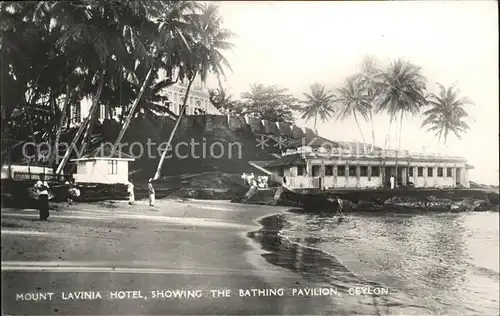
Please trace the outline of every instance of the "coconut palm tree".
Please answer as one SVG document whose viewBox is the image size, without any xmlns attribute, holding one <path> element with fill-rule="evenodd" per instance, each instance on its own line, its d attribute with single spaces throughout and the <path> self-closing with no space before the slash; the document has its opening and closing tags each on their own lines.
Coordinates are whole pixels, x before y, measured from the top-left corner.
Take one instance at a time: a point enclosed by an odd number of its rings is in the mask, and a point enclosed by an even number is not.
<svg viewBox="0 0 500 316">
<path fill-rule="evenodd" d="M 397 120 L 397 115 L 399 115 L 399 136 L 398 149 L 400 149 L 403 122 L 404 116 L 408 114 L 415 115 L 419 113 L 422 106 L 426 104 L 425 94 L 426 88 L 426 79 L 421 72 L 421 68 L 408 61 L 400 58 L 390 64 L 387 70 L 379 73 L 375 82 L 375 86 L 382 95 L 380 101 L 378 108 L 378 112 L 383 112 L 388 113 L 391 119 L 390 124 Z"/>
<path fill-rule="evenodd" d="M 306 100 L 300 102 L 305 105 L 300 111 L 302 115 L 301 118 L 307 121 L 314 118 L 314 130 L 317 131 L 316 127 L 318 116 L 323 121 L 327 120 L 334 114 L 335 110 L 333 106 L 332 107 L 335 97 L 333 94 L 325 90 L 324 86 L 318 83 L 315 83 L 310 86 L 311 94 L 303 93 L 304 97 L 305 95 Z"/>
<path fill-rule="evenodd" d="M 83 52 L 79 64 L 74 65 L 72 69 L 79 69 L 86 74 L 90 81 L 86 87 L 92 91 L 93 97 L 88 116 L 80 126 L 71 143 L 70 148 L 65 154 L 56 171 L 57 175 L 61 173 L 71 153 L 71 149 L 75 148 L 77 142 L 83 133 L 83 138 L 80 152 L 84 153 L 92 136 L 92 132 L 97 120 L 96 110 L 99 104 L 101 93 L 105 84 L 122 71 L 124 64 L 129 66 L 129 50 L 123 41 L 124 26 L 128 21 L 124 21 L 127 16 L 123 14 L 125 4 L 117 2 L 98 2 L 90 1 L 83 1 L 82 5 L 73 5 L 69 3 L 62 3 L 53 7 L 54 17 L 64 31 L 59 44 L 63 52 L 68 52 L 77 47 Z"/>
<path fill-rule="evenodd" d="M 391 63 L 387 70 L 381 72 L 377 75 L 377 79 L 374 83 L 381 96 L 378 106 L 378 112 L 386 112 L 390 117 L 390 122 L 389 131 L 393 122 L 396 122 L 396 129 L 399 114 L 399 139 L 397 142 L 397 150 L 395 172 L 395 178 L 398 179 L 398 158 L 401 147 L 402 131 L 404 117 L 408 114 L 415 115 L 419 113 L 422 106 L 426 104 L 425 92 L 426 90 L 426 79 L 422 73 L 421 68 L 406 60 L 399 58 Z"/>
<path fill-rule="evenodd" d="M 359 83 L 363 88 L 368 97 L 367 99 L 370 103 L 369 120 L 371 125 L 372 131 L 372 146 L 376 145 L 375 144 L 375 133 L 373 117 L 374 112 L 376 112 L 377 108 L 377 104 L 379 93 L 378 89 L 380 86 L 375 85 L 373 80 L 370 78 L 376 78 L 381 71 L 377 68 L 377 62 L 374 57 L 370 56 L 366 56 L 363 60 L 361 64 L 361 73 L 357 76 L 359 76 Z"/>
<path fill-rule="evenodd" d="M 462 139 L 462 134 L 467 132 L 469 130 L 469 126 L 465 121 L 465 119 L 470 118 L 464 107 L 466 105 L 473 105 L 472 101 L 466 97 L 460 97 L 460 91 L 456 88 L 455 84 L 447 88 L 438 83 L 439 91 L 438 95 L 433 93 L 428 96 L 428 104 L 431 108 L 422 113 L 422 115 L 425 119 L 422 124 L 422 128 L 428 127 L 427 132 L 435 132 L 435 137 L 438 137 L 438 143 L 442 139 L 445 146 L 449 135 L 451 131 L 458 139 Z"/>
<path fill-rule="evenodd" d="M 154 20 L 159 23 L 156 28 L 149 30 L 154 34 L 154 38 L 147 37 L 145 42 L 137 39 L 141 39 L 132 33 L 131 38 L 136 40 L 131 41 L 140 48 L 148 58 L 147 67 L 149 70 L 142 81 L 142 85 L 136 98 L 129 111 L 122 128 L 113 146 L 112 151 L 115 151 L 124 136 L 140 102 L 142 97 L 148 86 L 150 81 L 155 75 L 160 68 L 166 69 L 168 79 L 163 84 L 153 87 L 154 92 L 158 92 L 164 87 L 172 84 L 180 79 L 184 79 L 185 72 L 182 64 L 183 54 L 186 54 L 190 49 L 188 41 L 190 34 L 188 33 L 190 25 L 187 22 L 187 17 L 193 15 L 194 11 L 197 6 L 196 2 L 188 1 L 171 1 L 164 3 L 161 13 Z M 172 76 L 177 68 L 178 79 L 174 81 Z M 150 42 L 151 50 L 147 50 L 146 42 Z M 147 104 L 154 107 L 154 103 L 142 103 Z"/>
<path fill-rule="evenodd" d="M 219 86 L 222 86 L 221 81 L 221 77 L 226 77 L 225 72 L 225 68 L 232 70 L 230 64 L 222 52 L 233 49 L 233 44 L 228 41 L 234 36 L 234 33 L 222 27 L 223 20 L 219 14 L 218 7 L 213 4 L 203 4 L 199 6 L 199 12 L 187 16 L 187 21 L 191 27 L 191 33 L 189 38 L 185 39 L 188 45 L 182 58 L 183 65 L 179 70 L 186 75 L 188 82 L 185 95 L 184 100 L 174 127 L 168 139 L 166 148 L 169 148 L 171 142 L 179 125 L 185 111 L 191 86 L 197 76 L 199 76 L 202 82 L 206 82 L 207 77 L 209 73 L 215 74 L 219 82 Z M 154 178 L 155 180 L 160 177 L 162 165 L 168 150 L 165 150 L 160 159 Z"/>
<path fill-rule="evenodd" d="M 370 98 L 365 92 L 364 86 L 360 80 L 359 76 L 354 75 L 347 77 L 343 87 L 337 89 L 338 95 L 336 101 L 339 105 L 339 113 L 337 119 L 344 120 L 352 115 L 354 118 L 362 138 L 364 144 L 367 145 L 359 122 L 358 115 L 362 117 L 366 121 L 368 121 L 371 109 Z"/>
</svg>

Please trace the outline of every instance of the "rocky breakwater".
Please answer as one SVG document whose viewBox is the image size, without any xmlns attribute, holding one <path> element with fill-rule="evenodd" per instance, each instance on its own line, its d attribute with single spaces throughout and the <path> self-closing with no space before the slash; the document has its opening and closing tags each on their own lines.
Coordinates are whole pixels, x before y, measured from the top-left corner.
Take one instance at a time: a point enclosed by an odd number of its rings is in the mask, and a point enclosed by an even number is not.
<svg viewBox="0 0 500 316">
<path fill-rule="evenodd" d="M 372 199 L 368 201 L 359 200 L 355 201 L 349 201 L 351 210 L 369 211 L 386 209 L 389 207 L 393 207 L 416 210 L 443 211 L 461 212 L 472 211 L 499 211 L 499 194 L 495 192 L 491 192 L 487 193 L 478 191 L 477 196 L 471 196 L 471 194 L 466 194 L 462 195 L 458 192 L 449 197 L 443 196 L 429 195 L 425 197 L 421 196 L 398 195 L 390 197 L 384 200 L 380 199 Z"/>
</svg>

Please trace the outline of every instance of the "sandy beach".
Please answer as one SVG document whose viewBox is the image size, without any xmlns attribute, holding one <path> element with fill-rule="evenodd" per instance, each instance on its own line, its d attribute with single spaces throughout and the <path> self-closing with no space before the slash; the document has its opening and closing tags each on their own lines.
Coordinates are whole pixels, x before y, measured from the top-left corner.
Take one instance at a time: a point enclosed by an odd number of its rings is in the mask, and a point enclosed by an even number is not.
<svg viewBox="0 0 500 316">
<path fill-rule="evenodd" d="M 463 312 L 463 305 L 445 305 L 458 294 L 442 294 L 441 303 L 426 300 L 427 292 L 445 293 L 442 288 L 419 284 L 421 276 L 442 268 L 442 262 L 450 262 L 446 273 L 440 272 L 444 279 L 456 279 L 490 283 L 491 293 L 498 292 L 498 283 L 490 281 L 499 274 L 477 262 L 471 262 L 476 272 L 463 275 L 455 252 L 467 251 L 480 260 L 473 244 L 468 251 L 455 244 L 453 253 L 440 250 L 465 231 L 469 234 L 483 215 L 490 222 L 494 213 L 472 214 L 471 227 L 453 229 L 461 221 L 458 214 L 427 215 L 417 212 L 411 215 L 406 212 L 365 215 L 348 214 L 348 220 L 340 227 L 331 214 L 298 214 L 283 207 L 241 204 L 218 200 L 162 199 L 152 208 L 143 199 L 130 206 L 126 201 L 109 201 L 101 203 L 55 204 L 48 222 L 38 222 L 38 210 L 2 208 L 2 263 L 3 315 L 196 315 L 200 314 L 221 315 L 370 315 L 393 314 L 416 315 Z M 427 232 L 423 235 L 432 236 L 441 231 L 451 240 L 433 250 L 433 240 L 426 241 L 426 257 L 414 257 L 409 253 L 401 254 L 411 240 L 398 244 L 399 236 L 418 234 L 410 228 L 416 225 Z M 474 312 L 489 310 L 494 303 L 486 300 L 478 306 L 467 302 Z M 408 271 L 395 269 L 398 261 L 413 260 Z M 398 280 L 408 273 L 412 273 L 407 280 Z M 395 240 L 387 239 L 387 232 L 394 235 Z M 420 234 L 415 240 L 425 240 Z M 325 252 L 325 246 L 334 247 Z"/>
<path fill-rule="evenodd" d="M 142 200 L 131 206 L 122 201 L 90 204 L 78 204 L 52 212 L 48 222 L 39 222 L 37 210 L 2 209 L 2 262 L 3 314 L 45 315 L 108 314 L 120 315 L 159 314 L 322 314 L 331 301 L 322 296 L 292 295 L 292 289 L 303 289 L 314 286 L 298 274 L 266 262 L 259 244 L 247 237 L 248 232 L 259 230 L 258 220 L 263 217 L 282 212 L 285 208 L 234 204 L 224 201 L 160 200 L 153 209 Z M 283 296 L 262 296 L 258 292 L 250 293 L 250 289 L 283 289 Z M 175 291 L 187 290 L 202 297 L 177 298 L 167 297 Z M 114 291 L 135 291 L 135 297 L 116 298 Z M 54 293 L 37 299 L 35 293 Z M 86 292 L 88 296 L 82 299 L 77 292 Z"/>
</svg>

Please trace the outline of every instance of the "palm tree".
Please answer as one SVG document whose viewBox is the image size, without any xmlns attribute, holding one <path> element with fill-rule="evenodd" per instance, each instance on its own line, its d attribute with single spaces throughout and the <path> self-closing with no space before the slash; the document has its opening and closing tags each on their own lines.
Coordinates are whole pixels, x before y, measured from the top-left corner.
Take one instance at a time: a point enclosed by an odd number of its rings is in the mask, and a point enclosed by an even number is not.
<svg viewBox="0 0 500 316">
<path fill-rule="evenodd" d="M 460 141 L 462 138 L 461 134 L 465 133 L 469 130 L 469 126 L 464 120 L 470 117 L 463 107 L 468 104 L 473 104 L 469 98 L 459 96 L 460 92 L 454 84 L 447 89 L 441 84 L 437 83 L 440 90 L 438 94 L 431 93 L 427 99 L 431 108 L 422 113 L 422 116 L 426 117 L 422 124 L 422 128 L 428 127 L 427 132 L 435 132 L 435 137 L 438 137 L 438 142 L 440 142 L 442 138 L 445 146 L 449 135 L 451 131 Z"/>
<path fill-rule="evenodd" d="M 395 120 L 397 124 L 397 115 L 400 114 L 399 122 L 400 123 L 398 149 L 400 150 L 403 121 L 405 114 L 410 114 L 415 115 L 420 112 L 420 108 L 426 104 L 425 94 L 426 88 L 426 79 L 421 72 L 421 68 L 408 61 L 406 61 L 401 58 L 391 63 L 391 64 L 385 72 L 380 72 L 377 79 L 374 83 L 377 88 L 381 92 L 382 96 L 378 108 L 378 112 L 385 112 L 390 115 L 391 120 L 390 125 Z"/>
<path fill-rule="evenodd" d="M 363 60 L 361 66 L 361 72 L 359 75 L 359 80 L 360 84 L 363 88 L 368 97 L 368 99 L 371 108 L 369 112 L 369 120 L 371 124 L 372 132 L 372 146 L 376 145 L 375 144 L 375 131 L 374 126 L 373 115 L 377 108 L 376 102 L 378 99 L 379 93 L 377 85 L 376 86 L 371 78 L 376 78 L 380 71 L 376 66 L 377 62 L 374 58 L 370 56 L 366 56 Z"/>
<path fill-rule="evenodd" d="M 187 20 L 192 29 L 191 36 L 186 41 L 189 45 L 184 53 L 183 60 L 184 66 L 179 69 L 187 75 L 188 83 L 183 103 L 174 127 L 168 139 L 166 148 L 168 149 L 185 111 L 191 86 L 198 74 L 202 82 L 206 82 L 207 77 L 209 72 L 214 73 L 219 81 L 219 86 L 221 86 L 221 76 L 225 78 L 225 68 L 231 70 L 231 66 L 222 51 L 233 49 L 233 44 L 227 41 L 235 36 L 232 32 L 222 27 L 222 18 L 219 14 L 217 5 L 211 4 L 204 4 L 199 6 L 200 12 L 195 14 L 191 14 L 187 16 Z M 168 150 L 165 150 L 160 159 L 154 178 L 155 180 L 160 177 L 162 165 Z"/>
<path fill-rule="evenodd" d="M 84 5 L 72 5 L 64 2 L 54 5 L 54 17 L 64 31 L 59 42 L 63 52 L 69 52 L 78 47 L 83 51 L 78 64 L 73 65 L 73 69 L 80 69 L 87 74 L 90 81 L 86 81 L 86 88 L 90 88 L 89 94 L 93 94 L 92 104 L 87 117 L 80 126 L 71 143 L 70 148 L 65 154 L 57 169 L 56 174 L 61 173 L 72 151 L 85 129 L 80 152 L 84 153 L 92 136 L 92 132 L 97 120 L 96 111 L 104 85 L 109 83 L 113 77 L 122 71 L 124 65 L 130 65 L 128 49 L 123 38 L 126 23 L 131 21 L 123 21 L 130 16 L 123 15 L 124 9 L 128 2 L 124 4 L 116 2 L 106 2 L 84 1 Z"/>
<path fill-rule="evenodd" d="M 408 61 L 406 61 L 400 58 L 390 64 L 387 70 L 378 74 L 375 85 L 381 94 L 381 98 L 378 109 L 379 112 L 386 112 L 390 117 L 390 124 L 389 129 L 395 120 L 397 128 L 397 116 L 399 113 L 399 140 L 397 146 L 397 150 L 395 172 L 395 178 L 398 179 L 398 158 L 401 145 L 403 121 L 405 114 L 415 115 L 419 113 L 422 106 L 426 104 L 425 92 L 426 90 L 426 79 L 421 72 L 421 68 Z"/>
<path fill-rule="evenodd" d="M 340 110 L 337 118 L 343 120 L 352 115 L 354 118 L 362 138 L 364 144 L 367 145 L 358 119 L 358 114 L 366 121 L 368 121 L 371 109 L 370 98 L 365 92 L 364 87 L 360 81 L 360 76 L 350 76 L 346 78 L 344 86 L 338 89 L 338 97 L 336 101 L 340 106 Z"/>
<path fill-rule="evenodd" d="M 301 119 L 306 119 L 307 122 L 310 118 L 314 118 L 314 129 L 317 133 L 316 127 L 318 115 L 322 122 L 330 118 L 334 114 L 335 110 L 332 105 L 335 97 L 334 95 L 327 91 L 325 91 L 325 88 L 322 84 L 315 83 L 310 86 L 311 94 L 303 93 L 306 99 L 306 100 L 301 102 L 304 106 L 300 111 L 302 115 Z"/>
<path fill-rule="evenodd" d="M 197 4 L 191 1 L 177 1 L 175 2 L 166 2 L 162 9 L 162 13 L 156 19 L 159 23 L 155 30 L 150 30 L 155 34 L 153 39 L 147 38 L 145 40 L 151 42 L 151 48 L 149 52 L 146 47 L 146 43 L 136 39 L 139 37 L 132 33 L 133 43 L 140 46 L 149 60 L 148 66 L 149 70 L 144 79 L 138 95 L 131 107 L 120 132 L 112 148 L 112 153 L 116 150 L 127 130 L 138 105 L 141 100 L 143 94 L 148 86 L 153 73 L 163 67 L 166 71 L 168 77 L 166 85 L 160 85 L 157 87 L 162 87 L 170 85 L 177 81 L 172 79 L 175 69 L 178 69 L 178 78 L 184 79 L 185 72 L 181 64 L 183 54 L 190 49 L 187 38 L 189 40 L 187 17 L 193 14 Z M 188 86 L 188 92 L 192 83 L 192 82 Z"/>
</svg>

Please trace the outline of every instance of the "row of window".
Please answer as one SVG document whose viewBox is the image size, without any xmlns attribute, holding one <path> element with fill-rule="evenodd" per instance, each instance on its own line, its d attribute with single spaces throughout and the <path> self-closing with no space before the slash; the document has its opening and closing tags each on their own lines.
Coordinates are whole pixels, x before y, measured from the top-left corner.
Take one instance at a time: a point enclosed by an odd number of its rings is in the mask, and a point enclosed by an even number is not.
<svg viewBox="0 0 500 316">
<path fill-rule="evenodd" d="M 443 177 L 444 175 L 444 169 L 446 169 L 446 177 L 452 177 L 453 175 L 453 168 L 449 167 L 448 168 L 438 167 L 437 170 L 437 177 Z M 424 173 L 424 167 L 418 167 L 417 170 L 417 177 L 423 177 Z M 434 168 L 432 167 L 428 167 L 427 170 L 427 176 L 429 177 L 433 177 L 434 175 Z M 409 176 L 412 177 L 414 176 L 412 167 L 410 167 L 409 170 Z"/>
<path fill-rule="evenodd" d="M 320 176 L 320 170 L 321 166 L 317 165 L 312 165 L 312 176 L 315 177 Z M 337 165 L 337 176 L 346 176 L 346 168 L 342 165 Z M 335 166 L 329 165 L 325 165 L 325 176 L 333 176 L 333 167 Z M 368 176 L 368 166 L 360 166 L 360 176 L 364 177 Z M 297 175 L 302 176 L 306 174 L 306 166 L 297 166 Z M 380 168 L 377 166 L 373 166 L 372 169 L 371 176 L 376 177 L 380 176 Z M 349 166 L 347 171 L 349 176 L 356 176 L 356 166 Z M 279 169 L 279 176 L 284 176 L 284 169 Z"/>
<path fill-rule="evenodd" d="M 449 168 L 437 167 L 437 177 L 444 177 L 444 169 L 446 169 L 446 177 L 452 177 L 453 173 L 453 168 L 447 167 Z M 337 174 L 339 177 L 346 176 L 346 168 L 342 165 L 337 165 Z M 320 176 L 320 170 L 321 166 L 317 165 L 312 165 L 312 176 L 315 177 Z M 333 165 L 325 165 L 325 176 L 333 176 Z M 360 177 L 368 177 L 368 166 L 360 166 Z M 372 168 L 371 176 L 376 177 L 380 176 L 380 168 L 374 165 Z M 297 166 L 297 175 L 302 176 L 306 174 L 306 166 Z M 356 166 L 348 166 L 348 176 L 356 176 Z M 423 177 L 424 171 L 424 167 L 417 167 L 417 177 Z M 433 177 L 434 168 L 430 167 L 427 170 L 427 177 Z M 413 167 L 408 167 L 408 173 L 409 177 L 413 177 Z M 284 176 L 284 169 L 279 169 L 279 176 Z"/>
<path fill-rule="evenodd" d="M 190 114 L 195 114 L 196 109 L 198 109 L 202 110 L 206 113 L 210 104 L 208 99 L 202 99 L 190 96 L 189 98 L 188 96 L 188 101 L 187 114 L 192 115 Z M 171 94 L 170 95 L 170 101 L 172 102 L 173 108 L 170 109 L 175 113 L 178 113 L 179 109 L 182 104 L 185 96 L 177 93 L 173 93 Z"/>
</svg>

